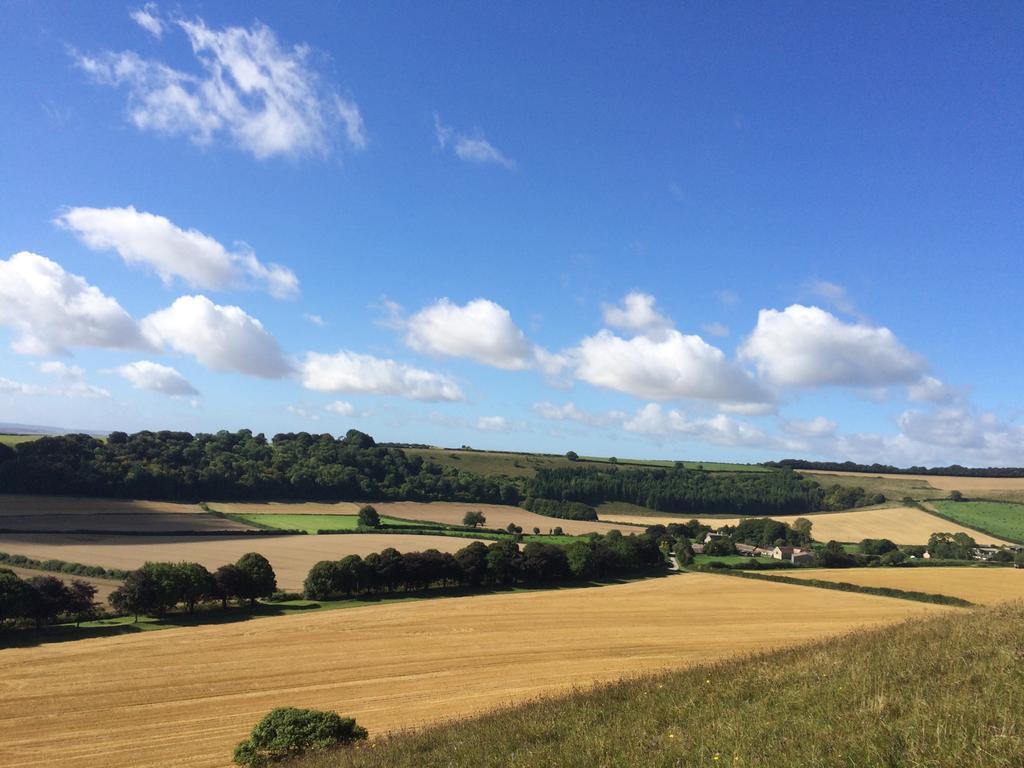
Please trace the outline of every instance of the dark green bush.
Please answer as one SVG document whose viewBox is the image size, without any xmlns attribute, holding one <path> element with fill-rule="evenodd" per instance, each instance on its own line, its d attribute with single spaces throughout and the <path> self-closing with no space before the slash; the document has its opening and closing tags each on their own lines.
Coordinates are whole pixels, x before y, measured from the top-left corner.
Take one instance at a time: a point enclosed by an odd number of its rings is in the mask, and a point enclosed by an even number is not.
<svg viewBox="0 0 1024 768">
<path fill-rule="evenodd" d="M 353 718 L 344 718 L 332 712 L 285 707 L 272 710 L 253 729 L 249 738 L 236 747 L 233 758 L 236 764 L 250 768 L 258 768 L 295 757 L 308 752 L 323 750 L 367 738 L 367 731 L 358 725 Z"/>
</svg>

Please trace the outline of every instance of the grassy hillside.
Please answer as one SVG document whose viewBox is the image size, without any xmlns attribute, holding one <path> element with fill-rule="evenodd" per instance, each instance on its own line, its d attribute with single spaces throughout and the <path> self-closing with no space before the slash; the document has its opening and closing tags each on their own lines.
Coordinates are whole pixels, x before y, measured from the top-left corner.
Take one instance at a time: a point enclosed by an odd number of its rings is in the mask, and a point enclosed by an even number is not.
<svg viewBox="0 0 1024 768">
<path fill-rule="evenodd" d="M 42 435 L 32 434 L 20 435 L 22 434 L 0 434 L 0 444 L 5 444 L 10 446 L 14 446 L 18 444 L 35 440 L 43 436 Z"/>
<path fill-rule="evenodd" d="M 941 516 L 967 526 L 1010 541 L 1024 543 L 1024 505 L 1005 502 L 971 501 L 956 502 L 947 500 L 937 500 L 930 503 Z"/>
<path fill-rule="evenodd" d="M 451 466 L 461 470 L 484 475 L 506 475 L 512 477 L 532 477 L 538 469 L 544 469 L 573 466 L 580 467 L 590 466 L 607 467 L 609 463 L 607 458 L 595 457 L 581 457 L 577 462 L 570 462 L 563 456 L 544 454 L 513 453 L 493 451 L 442 449 L 438 448 L 408 448 L 404 451 L 411 456 L 421 456 L 426 460 L 444 466 Z M 690 468 L 702 467 L 709 471 L 772 471 L 759 465 L 735 464 L 708 462 L 688 462 L 684 465 Z M 653 467 L 672 467 L 676 462 L 672 460 L 648 460 L 617 458 L 617 465 Z"/>
<path fill-rule="evenodd" d="M 899 501 L 906 497 L 917 500 L 948 497 L 948 491 L 937 489 L 922 479 L 908 479 L 893 477 L 880 477 L 867 474 L 861 475 L 840 475 L 822 474 L 811 471 L 801 471 L 801 473 L 825 486 L 840 485 L 844 487 L 861 487 L 870 493 L 881 493 L 893 501 Z"/>
<path fill-rule="evenodd" d="M 530 766 L 646 768 L 650 766 L 842 766 L 846 768 L 915 765 L 943 768 L 1019 766 L 1024 747 L 1024 605 L 957 612 L 791 650 L 618 684 L 557 699 L 542 701 L 469 721 L 393 737 L 353 751 L 314 756 L 292 763 L 292 768 L 361 768 Z"/>
</svg>

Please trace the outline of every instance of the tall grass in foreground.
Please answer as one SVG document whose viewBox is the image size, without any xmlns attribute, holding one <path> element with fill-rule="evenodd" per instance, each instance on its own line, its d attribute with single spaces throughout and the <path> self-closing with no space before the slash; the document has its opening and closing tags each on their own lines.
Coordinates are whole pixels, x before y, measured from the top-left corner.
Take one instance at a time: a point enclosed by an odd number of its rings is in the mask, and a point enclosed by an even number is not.
<svg viewBox="0 0 1024 768">
<path fill-rule="evenodd" d="M 499 766 L 562 768 L 643 768 L 669 766 L 833 766 L 875 768 L 879 766 L 958 768 L 965 766 L 1018 767 L 1024 764 L 1024 603 L 979 610 L 959 611 L 766 655 L 668 673 L 531 703 L 469 721 L 446 724 L 417 733 L 397 735 L 357 749 L 306 757 L 291 768 L 449 768 Z"/>
</svg>

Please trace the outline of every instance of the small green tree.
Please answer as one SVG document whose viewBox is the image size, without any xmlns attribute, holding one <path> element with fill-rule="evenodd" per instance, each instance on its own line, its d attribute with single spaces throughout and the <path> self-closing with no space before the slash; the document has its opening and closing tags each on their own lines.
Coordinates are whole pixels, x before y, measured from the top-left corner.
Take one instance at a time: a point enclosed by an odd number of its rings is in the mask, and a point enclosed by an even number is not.
<svg viewBox="0 0 1024 768">
<path fill-rule="evenodd" d="M 365 505 L 359 509 L 358 516 L 358 526 L 368 528 L 379 528 L 381 525 L 381 520 L 378 512 L 373 506 Z"/>
<path fill-rule="evenodd" d="M 235 564 L 245 574 L 244 592 L 239 596 L 250 600 L 250 604 L 255 604 L 256 599 L 260 597 L 269 597 L 276 589 L 276 576 L 268 560 L 259 553 L 245 553 Z"/>
<path fill-rule="evenodd" d="M 482 511 L 476 510 L 472 511 L 467 511 L 464 516 L 462 522 L 464 526 L 476 527 L 481 526 L 486 524 L 486 517 Z"/>
<path fill-rule="evenodd" d="M 804 517 L 800 517 L 794 520 L 791 527 L 799 537 L 801 546 L 809 546 L 812 540 L 812 529 L 813 525 L 811 521 Z"/>
<path fill-rule="evenodd" d="M 247 768 L 262 768 L 271 764 L 291 759 L 308 752 L 319 751 L 367 738 L 367 731 L 356 723 L 353 718 L 341 717 L 337 713 L 287 707 L 272 710 L 254 727 L 248 739 L 238 744 L 234 752 L 234 763 Z"/>
<path fill-rule="evenodd" d="M 963 494 L 958 490 L 951 490 L 949 495 L 949 499 L 955 502 L 959 502 L 963 501 Z"/>
<path fill-rule="evenodd" d="M 1016 553 L 1014 557 L 1014 562 L 1015 568 L 1021 569 L 1024 568 L 1024 549 Z"/>
<path fill-rule="evenodd" d="M 578 461 L 579 457 L 575 451 L 569 450 L 565 455 L 566 459 L 571 462 Z"/>
</svg>

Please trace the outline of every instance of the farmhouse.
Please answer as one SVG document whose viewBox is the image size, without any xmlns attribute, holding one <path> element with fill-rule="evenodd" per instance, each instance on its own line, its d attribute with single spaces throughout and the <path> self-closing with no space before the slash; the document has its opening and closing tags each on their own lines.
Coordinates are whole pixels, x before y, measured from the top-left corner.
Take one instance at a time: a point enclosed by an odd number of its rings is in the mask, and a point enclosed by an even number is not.
<svg viewBox="0 0 1024 768">
<path fill-rule="evenodd" d="M 813 553 L 806 551 L 799 551 L 793 553 L 790 558 L 790 562 L 796 565 L 812 565 L 817 561 Z"/>
<path fill-rule="evenodd" d="M 724 534 L 713 532 L 708 532 L 705 537 L 703 541 L 704 545 L 710 543 L 713 541 L 721 539 L 726 538 Z"/>
<path fill-rule="evenodd" d="M 799 547 L 787 546 L 776 546 L 771 552 L 770 556 L 774 559 L 791 562 L 795 564 L 812 564 L 815 560 L 813 553 Z"/>
</svg>

